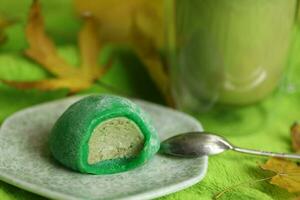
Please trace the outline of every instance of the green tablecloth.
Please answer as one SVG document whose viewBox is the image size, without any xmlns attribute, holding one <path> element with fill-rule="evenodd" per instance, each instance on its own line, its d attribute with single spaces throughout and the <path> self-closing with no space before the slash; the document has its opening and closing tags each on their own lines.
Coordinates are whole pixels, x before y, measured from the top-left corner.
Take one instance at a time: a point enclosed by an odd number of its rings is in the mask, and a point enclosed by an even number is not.
<svg viewBox="0 0 300 200">
<path fill-rule="evenodd" d="M 223 134 L 232 142 L 244 147 L 261 149 L 273 151 L 291 151 L 291 140 L 289 134 L 289 126 L 296 120 L 300 120 L 300 94 L 296 92 L 300 84 L 300 79 L 296 76 L 300 75 L 300 59 L 297 59 L 300 49 L 296 41 L 293 46 L 294 51 L 289 58 L 287 76 L 283 79 L 280 89 L 267 99 L 258 104 L 241 108 L 218 108 L 212 112 L 196 116 L 202 123 L 205 129 Z M 240 183 L 263 178 L 271 175 L 261 170 L 258 165 L 267 159 L 238 154 L 231 152 L 209 158 L 209 166 L 207 174 L 203 181 L 194 186 L 162 198 L 167 200 L 178 199 L 210 199 L 217 193 L 230 186 Z M 7 31 L 9 38 L 6 44 L 0 47 L 0 78 L 19 80 L 36 80 L 50 76 L 47 72 L 21 55 L 27 45 L 24 36 L 23 30 L 30 1 L 8 0 L 0 0 L 0 13 L 8 14 L 17 18 L 18 23 L 10 27 Z M 161 103 L 162 101 L 138 59 L 131 53 L 125 49 L 117 50 L 117 57 L 110 72 L 91 88 L 83 93 L 93 92 L 120 93 L 125 95 L 134 96 L 156 102 Z M 42 3 L 48 31 L 58 45 L 60 53 L 71 63 L 78 63 L 76 40 L 76 34 L 80 27 L 80 23 L 74 17 L 70 6 L 71 0 L 60 1 L 56 0 L 48 1 L 44 0 Z M 63 90 L 51 92 L 42 92 L 33 90 L 27 91 L 20 91 L 0 84 L 0 120 L 2 121 L 9 115 L 18 110 L 38 103 L 60 98 L 66 96 L 67 92 Z M 294 197 L 284 190 L 265 182 L 252 185 L 243 185 L 223 195 L 221 199 L 290 199 Z M 17 188 L 0 181 L 0 200 L 24 199 L 44 199 L 44 198 Z M 109 48 L 104 52 L 109 53 L 114 48 Z M 134 75 L 139 72 L 139 77 Z"/>
</svg>

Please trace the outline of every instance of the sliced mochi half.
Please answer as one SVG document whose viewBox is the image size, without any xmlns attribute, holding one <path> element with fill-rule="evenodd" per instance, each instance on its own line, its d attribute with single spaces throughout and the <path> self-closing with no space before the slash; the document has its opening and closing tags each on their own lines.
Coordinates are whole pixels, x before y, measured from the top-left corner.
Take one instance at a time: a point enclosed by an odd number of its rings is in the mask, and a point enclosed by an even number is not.
<svg viewBox="0 0 300 200">
<path fill-rule="evenodd" d="M 153 157 L 159 148 L 160 142 L 157 133 L 150 120 L 148 115 L 134 103 L 127 99 L 120 97 L 108 95 L 94 95 L 82 99 L 69 107 L 56 122 L 52 130 L 50 137 L 50 149 L 55 159 L 64 165 L 72 169 L 83 173 L 100 174 L 108 174 L 121 172 L 129 170 L 143 164 Z"/>
</svg>

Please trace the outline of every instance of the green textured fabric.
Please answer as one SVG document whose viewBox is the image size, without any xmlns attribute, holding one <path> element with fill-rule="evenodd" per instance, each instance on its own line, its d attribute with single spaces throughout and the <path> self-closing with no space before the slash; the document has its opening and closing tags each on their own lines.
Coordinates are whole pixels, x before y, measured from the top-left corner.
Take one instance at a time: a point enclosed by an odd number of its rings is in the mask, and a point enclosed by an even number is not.
<svg viewBox="0 0 300 200">
<path fill-rule="evenodd" d="M 300 120 L 300 76 L 300 33 L 296 33 L 297 40 L 293 46 L 294 51 L 291 55 L 287 64 L 289 68 L 279 90 L 259 104 L 240 108 L 218 108 L 213 112 L 197 116 L 207 130 L 217 132 L 225 136 L 232 142 L 241 146 L 267 150 L 292 152 L 289 131 L 289 126 L 296 120 Z M 208 172 L 203 181 L 185 190 L 160 198 L 166 200 L 176 200 L 211 199 L 217 193 L 233 185 L 270 176 L 270 174 L 259 169 L 258 164 L 266 161 L 267 159 L 238 154 L 231 152 L 209 158 Z M 16 16 L 20 22 L 7 30 L 8 36 L 8 42 L 0 47 L 0 78 L 27 80 L 38 80 L 50 75 L 22 56 L 21 52 L 26 46 L 23 33 L 24 23 L 30 1 L 26 0 L 0 0 L 0 12 Z M 98 83 L 83 93 L 97 92 L 115 93 L 134 96 L 161 103 L 159 96 L 139 62 L 133 54 L 125 50 L 119 51 L 111 71 Z M 44 8 L 48 32 L 55 40 L 59 47 L 61 54 L 71 62 L 78 62 L 77 50 L 75 46 L 77 36 L 73 33 L 78 32 L 79 22 L 73 20 L 72 13 L 69 5 L 72 0 L 55 0 L 47 1 L 41 1 Z M 22 108 L 42 102 L 64 97 L 67 91 L 59 91 L 48 93 L 36 91 L 21 91 L 0 85 L 0 117 L 1 121 L 10 114 Z M 292 199 L 294 196 L 281 189 L 266 182 L 262 182 L 251 185 L 244 184 L 224 194 L 221 199 L 278 200 Z M 32 200 L 44 198 L 9 185 L 0 181 L 0 200 Z M 101 62 L 106 62 L 104 57 Z"/>
<path fill-rule="evenodd" d="M 125 98 L 108 95 L 92 95 L 81 100 L 70 106 L 63 114 L 54 125 L 50 138 L 50 149 L 56 159 L 66 166 L 83 173 L 100 174 L 109 174 L 127 171 L 143 164 L 150 160 L 159 149 L 160 143 L 158 135 L 155 129 L 152 125 L 150 119 L 147 114 L 142 111 L 137 105 Z M 144 136 L 144 146 L 140 153 L 136 157 L 130 158 L 122 158 L 102 161 L 91 165 L 87 162 L 89 153 L 88 142 L 94 129 L 101 123 L 105 121 L 117 117 L 124 117 L 133 121 L 140 129 Z"/>
</svg>

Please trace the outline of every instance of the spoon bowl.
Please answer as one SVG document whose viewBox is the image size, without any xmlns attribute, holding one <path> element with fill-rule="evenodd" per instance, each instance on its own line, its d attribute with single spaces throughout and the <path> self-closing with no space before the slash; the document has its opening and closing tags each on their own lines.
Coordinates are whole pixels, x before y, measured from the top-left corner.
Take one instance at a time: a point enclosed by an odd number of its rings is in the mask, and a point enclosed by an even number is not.
<svg viewBox="0 0 300 200">
<path fill-rule="evenodd" d="M 186 133 L 174 136 L 166 140 L 161 144 L 160 151 L 166 153 L 170 155 L 182 157 L 197 157 L 207 155 L 213 155 L 221 153 L 232 148 L 231 144 L 228 141 L 221 137 L 207 132 L 189 132 L 191 133 Z"/>
<path fill-rule="evenodd" d="M 224 138 L 215 134 L 207 132 L 187 132 L 189 133 L 180 134 L 172 137 L 162 142 L 160 148 L 160 152 L 166 154 L 179 157 L 183 157 L 190 158 L 202 156 L 207 155 L 212 155 L 219 154 L 225 151 L 229 150 L 233 150 L 237 152 L 257 155 L 284 158 L 296 159 L 300 159 L 300 154 L 277 153 L 265 151 L 255 150 L 236 147 Z"/>
</svg>

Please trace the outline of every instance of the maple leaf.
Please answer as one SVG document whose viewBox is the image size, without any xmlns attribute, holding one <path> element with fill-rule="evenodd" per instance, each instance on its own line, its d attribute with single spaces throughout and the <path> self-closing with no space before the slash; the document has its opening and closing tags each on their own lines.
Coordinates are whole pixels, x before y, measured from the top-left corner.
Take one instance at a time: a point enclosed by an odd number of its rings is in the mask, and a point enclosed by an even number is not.
<svg viewBox="0 0 300 200">
<path fill-rule="evenodd" d="M 295 152 L 300 152 L 300 125 L 298 123 L 294 123 L 291 127 L 290 131 L 291 130 L 292 145 Z"/>
<path fill-rule="evenodd" d="M 300 166 L 296 164 L 296 163 L 289 160 L 282 159 L 276 158 L 270 158 L 265 164 L 261 165 L 262 169 L 271 171 L 276 173 L 277 174 L 271 178 L 270 183 L 276 185 L 289 191 L 290 192 L 300 192 Z"/>
<path fill-rule="evenodd" d="M 83 1 L 79 0 L 75 0 L 75 7 L 79 13 L 88 11 L 92 13 L 100 24 L 101 41 L 105 42 L 109 42 L 130 44 L 137 55 L 144 65 L 143 65 L 162 95 L 170 106 L 174 106 L 174 104 L 171 93 L 169 75 L 160 51 L 163 47 L 165 43 L 164 38 L 163 1 L 159 0 L 129 0 L 125 1 L 113 0 L 87 0 Z"/>
<path fill-rule="evenodd" d="M 233 185 L 216 194 L 213 199 L 218 199 L 224 194 L 229 191 L 233 190 L 242 185 L 256 183 L 269 180 L 271 184 L 276 185 L 287 190 L 289 192 L 297 193 L 300 192 L 300 165 L 295 162 L 288 160 L 280 158 L 275 158 L 275 157 L 267 160 L 266 164 L 259 165 L 262 169 L 274 172 L 276 174 L 273 176 L 267 177 L 256 180 L 251 180 Z M 291 134 L 293 145 L 294 150 L 299 152 L 300 142 L 300 126 L 298 123 L 294 123 L 291 127 Z M 296 200 L 300 200 L 300 196 L 294 199 Z"/>
<path fill-rule="evenodd" d="M 174 105 L 173 99 L 171 94 L 169 77 L 159 52 L 157 48 L 155 47 L 155 43 L 154 38 L 149 35 L 144 31 L 142 29 L 139 25 L 136 19 L 142 19 L 137 17 L 133 18 L 131 30 L 132 30 L 132 35 L 131 39 L 133 46 L 134 50 L 138 56 L 142 61 L 147 71 L 154 82 L 160 91 L 163 95 L 166 101 L 170 106 Z"/>
<path fill-rule="evenodd" d="M 60 57 L 52 40 L 46 35 L 44 28 L 44 23 L 39 2 L 38 0 L 34 0 L 30 10 L 28 22 L 26 28 L 26 37 L 30 47 L 24 52 L 27 56 L 39 64 L 52 74 L 54 78 L 44 80 L 27 82 L 21 82 L 2 80 L 5 83 L 11 86 L 22 89 L 29 89 L 33 88 L 43 90 L 53 90 L 63 88 L 68 88 L 73 93 L 88 88 L 107 71 L 110 65 L 99 68 L 97 61 L 97 57 L 101 47 L 98 39 L 97 26 L 93 17 L 87 13 L 83 17 L 85 22 L 83 27 L 79 34 L 79 43 L 81 59 L 81 67 L 73 67 Z"/>
<path fill-rule="evenodd" d="M 80 14 L 88 11 L 92 13 L 100 24 L 101 34 L 101 39 L 107 42 L 130 43 L 131 32 L 132 16 L 133 14 L 136 15 L 136 13 L 143 14 L 146 18 L 142 17 L 145 23 L 139 23 L 139 25 L 142 25 L 143 30 L 147 32 L 154 39 L 155 45 L 158 49 L 164 45 L 164 23 L 163 18 L 164 2 L 161 0 L 128 0 L 124 1 L 116 0 L 74 0 L 75 10 Z M 145 21 L 144 19 L 149 19 L 149 21 Z M 139 17 L 138 15 L 133 17 Z"/>
</svg>

